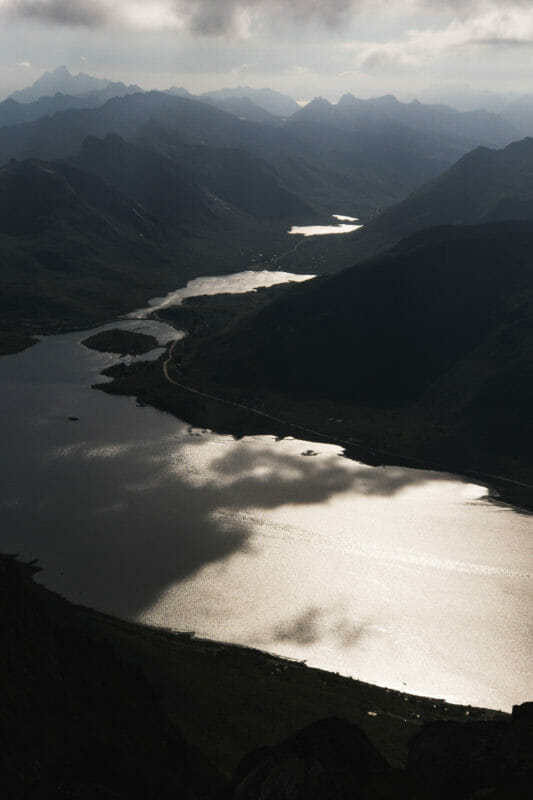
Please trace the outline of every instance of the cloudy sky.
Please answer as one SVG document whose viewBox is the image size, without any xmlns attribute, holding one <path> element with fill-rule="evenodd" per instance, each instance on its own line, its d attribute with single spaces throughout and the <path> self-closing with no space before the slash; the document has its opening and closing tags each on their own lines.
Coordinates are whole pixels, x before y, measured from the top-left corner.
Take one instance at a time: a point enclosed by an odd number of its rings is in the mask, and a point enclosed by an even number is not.
<svg viewBox="0 0 533 800">
<path fill-rule="evenodd" d="M 533 65 L 533 0 L 301 0 L 0 0 L 0 96 L 31 83 L 44 71 L 65 63 L 72 72 L 82 71 L 155 89 L 181 84 L 193 92 L 234 85 L 269 86 L 304 100 L 320 94 L 334 101 L 347 90 L 363 98 L 391 92 L 406 100 L 416 97 L 447 100 L 456 91 L 531 92 L 530 78 Z"/>
</svg>

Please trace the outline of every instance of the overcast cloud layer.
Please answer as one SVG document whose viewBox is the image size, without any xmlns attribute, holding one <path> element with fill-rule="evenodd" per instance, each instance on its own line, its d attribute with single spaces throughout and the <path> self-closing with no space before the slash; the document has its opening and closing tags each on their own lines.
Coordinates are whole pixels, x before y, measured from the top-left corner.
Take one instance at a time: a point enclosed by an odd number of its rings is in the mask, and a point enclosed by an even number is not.
<svg viewBox="0 0 533 800">
<path fill-rule="evenodd" d="M 96 27 L 117 23 L 155 27 L 177 26 L 201 35 L 246 34 L 251 32 L 255 24 L 282 17 L 288 22 L 303 23 L 316 20 L 328 26 L 334 26 L 359 13 L 381 5 L 381 11 L 395 14 L 418 10 L 440 13 L 447 8 L 465 18 L 475 18 L 488 12 L 497 12 L 501 17 L 518 9 L 526 9 L 531 6 L 530 0 L 507 0 L 503 3 L 496 0 L 151 0 L 150 4 L 143 0 L 34 0 L 0 0 L 0 6 L 9 16 L 41 20 L 52 24 Z"/>
<path fill-rule="evenodd" d="M 4 93 L 33 81 L 42 71 L 66 62 L 73 72 L 81 70 L 102 76 L 138 83 L 148 88 L 180 83 L 193 91 L 235 84 L 268 85 L 306 100 L 318 93 L 335 99 L 346 90 L 362 96 L 390 92 L 413 97 L 433 83 L 436 90 L 457 84 L 468 84 L 473 90 L 528 91 L 533 60 L 533 3 L 529 0 L 299 0 L 83 0 L 0 0 L 0 60 Z"/>
</svg>

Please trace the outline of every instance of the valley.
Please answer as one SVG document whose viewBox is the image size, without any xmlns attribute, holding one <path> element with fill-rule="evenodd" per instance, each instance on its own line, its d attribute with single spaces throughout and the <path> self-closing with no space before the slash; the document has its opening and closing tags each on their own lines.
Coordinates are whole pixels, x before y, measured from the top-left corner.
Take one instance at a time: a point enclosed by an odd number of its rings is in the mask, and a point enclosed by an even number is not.
<svg viewBox="0 0 533 800">
<path fill-rule="evenodd" d="M 0 782 L 7 775 L 8 797 L 143 798 L 322 800 L 351 798 L 405 800 L 521 796 L 530 783 L 531 607 L 533 449 L 533 139 L 527 138 L 527 99 L 497 112 L 343 93 L 335 104 L 319 96 L 304 104 L 276 91 L 242 88 L 191 93 L 179 86 L 146 92 L 132 80 L 110 81 L 59 68 L 0 103 L 0 460 L 4 477 L 0 493 L 0 551 L 0 571 L 3 671 L 1 707 L 8 710 L 7 744 L 0 756 Z"/>
</svg>

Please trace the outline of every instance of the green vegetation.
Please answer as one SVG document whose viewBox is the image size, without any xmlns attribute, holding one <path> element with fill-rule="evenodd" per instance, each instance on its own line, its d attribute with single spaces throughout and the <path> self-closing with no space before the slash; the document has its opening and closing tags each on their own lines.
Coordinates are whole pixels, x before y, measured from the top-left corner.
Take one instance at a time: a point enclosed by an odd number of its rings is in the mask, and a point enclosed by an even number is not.
<svg viewBox="0 0 533 800">
<path fill-rule="evenodd" d="M 157 339 L 153 336 L 131 331 L 116 329 L 106 330 L 92 336 L 82 341 L 82 344 L 87 347 L 102 352 L 106 352 L 115 353 L 121 355 L 140 355 L 146 353 L 159 347 Z"/>
</svg>

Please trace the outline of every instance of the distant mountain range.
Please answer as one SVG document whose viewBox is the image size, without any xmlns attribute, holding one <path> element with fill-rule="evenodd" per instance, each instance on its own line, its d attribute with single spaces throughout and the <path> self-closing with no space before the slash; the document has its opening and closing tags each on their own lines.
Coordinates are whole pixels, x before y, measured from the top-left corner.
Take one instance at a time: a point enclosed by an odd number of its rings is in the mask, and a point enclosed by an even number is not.
<svg viewBox="0 0 533 800">
<path fill-rule="evenodd" d="M 280 118 L 261 107 L 247 97 L 230 97 L 223 99 L 206 95 L 196 99 L 205 101 L 226 112 L 243 119 L 255 122 L 270 124 L 279 124 Z"/>
<path fill-rule="evenodd" d="M 425 105 L 415 100 L 410 103 L 401 103 L 392 95 L 365 100 L 359 99 L 350 94 L 345 94 L 335 106 L 322 98 L 317 98 L 293 115 L 290 122 L 295 125 L 311 121 L 346 130 L 369 129 L 375 125 L 384 123 L 405 125 L 419 132 L 432 133 L 442 137 L 448 135 L 491 146 L 501 146 L 520 136 L 520 131 L 496 114 L 484 111 L 459 112 L 449 107 L 436 105 Z"/>
<path fill-rule="evenodd" d="M 502 146 L 519 137 L 516 129 L 496 115 L 488 112 L 457 112 L 445 106 L 399 103 L 392 95 L 365 101 L 346 94 L 335 106 L 318 97 L 302 109 L 290 98 L 271 90 L 240 87 L 210 92 L 195 98 L 185 88 L 173 87 L 166 92 L 143 92 L 139 87 L 114 84 L 84 75 L 73 76 L 62 66 L 15 96 L 28 99 L 39 92 L 64 89 L 78 94 L 58 94 L 19 104 L 12 98 L 0 104 L 0 162 L 26 158 L 56 159 L 76 156 L 86 136 L 104 137 L 110 133 L 162 154 L 183 165 L 189 147 L 226 148 L 247 153 L 242 162 L 256 156 L 275 171 L 283 188 L 323 214 L 343 209 L 366 222 L 378 211 L 407 196 L 412 190 L 436 176 L 477 145 Z M 220 167 L 212 157 L 207 159 L 217 176 L 201 170 L 206 186 L 220 186 Z M 241 198 L 241 208 L 254 193 L 249 189 Z M 228 163 L 229 154 L 218 154 Z"/>
<path fill-rule="evenodd" d="M 30 86 L 18 91 L 13 92 L 9 98 L 19 103 L 32 103 L 44 97 L 54 96 L 58 93 L 73 96 L 82 96 L 94 93 L 112 92 L 105 99 L 125 93 L 142 92 L 141 88 L 135 85 L 127 86 L 122 83 L 113 82 L 107 79 L 99 79 L 84 73 L 72 75 L 65 66 L 60 66 L 52 71 L 46 72 Z"/>
<path fill-rule="evenodd" d="M 259 89 L 238 86 L 234 88 L 225 88 L 204 93 L 200 97 L 204 99 L 208 99 L 216 103 L 222 103 L 233 100 L 247 99 L 257 106 L 263 109 L 276 117 L 288 117 L 298 111 L 300 107 L 292 98 L 279 92 L 267 88 Z"/>
<path fill-rule="evenodd" d="M 204 272 L 208 263 L 211 274 L 248 267 L 260 248 L 265 252 L 288 245 L 288 221 L 311 216 L 315 212 L 283 187 L 274 169 L 252 153 L 201 146 L 181 148 L 183 165 L 161 152 L 130 143 L 113 133 L 104 138 L 86 137 L 77 156 L 59 161 L 37 159 L 13 160 L 0 169 L 0 351 L 13 349 L 21 334 L 83 326 L 118 315 Z M 204 105 L 205 112 L 223 114 Z"/>
<path fill-rule="evenodd" d="M 362 117 L 330 106 L 322 119 L 318 101 L 296 113 L 285 122 L 265 116 L 265 112 L 251 106 L 251 101 L 224 100 L 237 115 L 223 111 L 206 102 L 166 93 L 147 92 L 113 98 L 100 107 L 63 110 L 33 121 L 0 128 L 0 163 L 16 158 L 38 157 L 46 160 L 76 156 L 86 136 L 102 137 L 112 133 L 181 162 L 190 146 L 229 148 L 260 158 L 276 172 L 285 189 L 301 198 L 302 202 L 326 213 L 342 207 L 365 220 L 379 208 L 400 200 L 425 181 L 437 175 L 479 142 L 455 134 L 442 134 L 412 127 L 383 115 Z M 488 115 L 484 138 L 500 138 L 505 134 L 497 118 L 490 134 L 492 117 Z"/>
<path fill-rule="evenodd" d="M 352 238 L 353 253 L 383 249 L 381 253 L 337 274 L 279 291 L 274 299 L 244 313 L 226 316 L 224 327 L 184 343 L 179 356 L 182 380 L 211 393 L 240 398 L 278 417 L 297 419 L 299 424 L 334 437 L 338 435 L 384 451 L 386 460 L 405 459 L 510 477 L 507 489 L 515 493 L 530 491 L 533 475 L 531 466 L 533 378 L 533 139 L 524 139 L 501 150 L 475 149 L 442 175 L 387 211 Z M 386 243 L 402 238 L 394 247 L 384 250 Z"/>
<path fill-rule="evenodd" d="M 529 280 L 524 260 L 530 236 L 533 215 L 533 140 L 526 139 L 497 150 L 471 146 L 473 136 L 506 140 L 514 131 L 496 115 L 481 113 L 460 114 L 448 108 L 398 103 L 392 96 L 364 102 L 347 95 L 335 106 L 319 98 L 284 121 L 253 105 L 254 100 L 219 96 L 217 102 L 231 105 L 235 114 L 176 92 L 142 92 L 114 98 L 97 107 L 58 110 L 36 120 L 0 128 L 0 226 L 3 330 L 48 330 L 109 317 L 200 272 L 233 269 L 258 252 L 323 253 L 317 267 L 326 272 L 331 245 L 322 240 L 302 247 L 286 233 L 292 223 L 320 219 L 333 210 L 363 217 L 364 229 L 335 243 L 354 264 L 383 251 L 407 235 L 418 234 L 382 256 L 330 281 L 313 282 L 220 340 L 200 360 L 202 369 L 213 353 L 212 375 L 223 374 L 238 386 L 244 372 L 252 389 L 324 398 L 331 403 L 380 406 L 384 397 L 395 415 L 415 407 L 424 415 L 429 403 L 455 421 L 498 419 L 492 374 L 517 387 L 525 368 L 520 356 L 505 345 L 515 335 L 504 320 L 505 309 L 516 303 L 525 308 L 520 324 L 528 337 Z M 493 350 L 513 368 L 509 373 L 482 353 L 501 328 L 504 339 Z M 491 268 L 491 295 L 484 294 L 483 269 Z M 261 115 L 256 122 L 240 118 L 239 109 Z M 437 389 L 441 385 L 450 399 L 445 412 Z M 510 422 L 502 428 L 513 442 L 517 435 Z M 453 332 L 445 333 L 445 319 L 457 320 Z M 27 110 L 47 106 L 43 100 L 26 104 Z M 482 225 L 474 228 L 434 228 L 443 225 Z M 469 388 L 461 397 L 457 373 Z M 511 267 L 502 260 L 504 251 L 513 256 Z M 453 291 L 444 285 L 447 270 Z M 488 328 L 481 314 L 491 316 Z M 465 287 L 457 283 L 464 271 Z M 434 299 L 442 303 L 441 316 Z"/>
<path fill-rule="evenodd" d="M 84 108 L 95 107 L 114 97 L 143 92 L 142 87 L 96 78 L 82 72 L 73 76 L 65 66 L 60 66 L 52 71 L 46 72 L 30 86 L 18 91 L 13 92 L 7 100 L 0 104 L 0 126 L 33 120 L 45 115 L 69 108 Z M 254 121 L 273 122 L 279 117 L 288 117 L 299 109 L 298 103 L 288 96 L 269 89 L 256 89 L 249 87 L 228 88 L 207 92 L 201 95 L 195 96 L 182 87 L 173 86 L 165 92 L 168 94 L 208 102 L 224 110 Z"/>
<path fill-rule="evenodd" d="M 333 110 L 335 114 L 355 115 L 360 118 L 396 120 L 417 128 L 466 136 L 479 144 L 502 145 L 514 138 L 533 134 L 533 94 L 525 95 L 509 100 L 502 96 L 486 93 L 478 98 L 479 110 L 460 112 L 449 106 L 441 104 L 421 103 L 415 100 L 410 103 L 401 103 L 392 95 L 362 100 L 348 93 L 335 105 L 316 97 L 307 107 L 314 116 L 321 106 L 323 115 Z M 12 93 L 8 99 L 26 105 L 42 100 L 43 115 L 69 107 L 89 107 L 89 101 L 95 106 L 113 97 L 144 91 L 141 87 L 94 77 L 85 73 L 72 74 L 64 65 L 46 72 L 30 86 Z M 288 118 L 301 110 L 299 105 L 291 96 L 266 88 L 259 89 L 243 86 L 222 88 L 195 95 L 183 87 L 173 86 L 165 91 L 171 95 L 209 102 L 224 110 L 251 119 L 250 113 L 256 116 L 256 121 L 270 121 L 274 118 Z M 7 121 L 7 114 L 0 113 L 0 125 L 37 119 L 35 112 L 19 112 L 18 118 Z M 60 102 L 53 108 L 51 101 L 57 94 L 78 99 L 76 104 L 71 100 L 68 106 Z M 258 117 L 258 108 L 271 116 Z M 489 111 L 482 110 L 486 101 Z M 45 98 L 50 106 L 47 110 Z"/>
<path fill-rule="evenodd" d="M 78 96 L 65 94 L 59 92 L 52 96 L 43 96 L 37 100 L 25 103 L 17 102 L 10 97 L 0 103 L 0 127 L 15 125 L 26 122 L 31 122 L 46 116 L 52 115 L 59 111 L 74 109 L 96 108 L 114 97 L 122 97 L 135 91 L 137 87 L 128 87 L 123 84 L 110 83 L 106 88 L 83 95 Z"/>
</svg>

